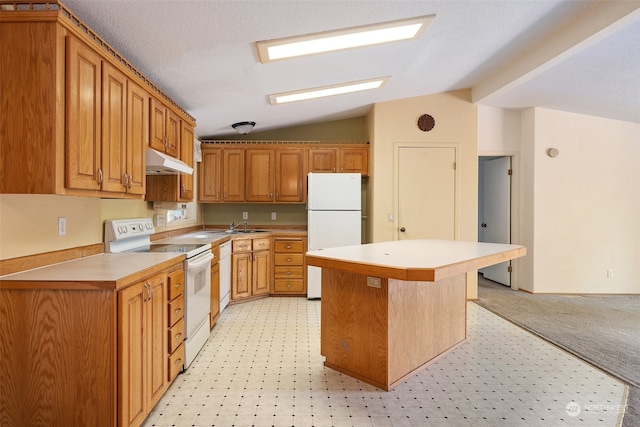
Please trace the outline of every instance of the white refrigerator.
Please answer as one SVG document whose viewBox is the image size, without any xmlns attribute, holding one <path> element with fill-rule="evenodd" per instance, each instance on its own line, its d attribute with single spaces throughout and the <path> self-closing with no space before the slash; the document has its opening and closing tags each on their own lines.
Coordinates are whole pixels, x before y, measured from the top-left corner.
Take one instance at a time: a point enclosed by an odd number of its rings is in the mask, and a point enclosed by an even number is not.
<svg viewBox="0 0 640 427">
<path fill-rule="evenodd" d="M 308 200 L 307 204 L 308 216 L 308 250 L 319 250 L 327 248 L 361 244 L 361 175 L 352 173 L 308 173 Z M 321 297 L 321 268 L 308 265 L 307 278 L 308 299 L 316 299 Z"/>
</svg>

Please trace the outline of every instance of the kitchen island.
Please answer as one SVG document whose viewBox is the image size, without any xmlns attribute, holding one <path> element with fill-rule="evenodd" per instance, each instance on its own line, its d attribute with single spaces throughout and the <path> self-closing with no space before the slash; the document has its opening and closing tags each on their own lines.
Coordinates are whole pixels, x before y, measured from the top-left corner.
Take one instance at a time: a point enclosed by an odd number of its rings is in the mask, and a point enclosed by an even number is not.
<svg viewBox="0 0 640 427">
<path fill-rule="evenodd" d="M 450 351 L 466 339 L 466 273 L 526 255 L 526 248 L 515 245 L 437 240 L 402 240 L 396 241 L 335 248 L 307 252 L 306 258 L 307 264 L 322 268 L 321 339 L 321 354 L 325 356 L 326 366 L 388 391 L 439 357 Z"/>
</svg>

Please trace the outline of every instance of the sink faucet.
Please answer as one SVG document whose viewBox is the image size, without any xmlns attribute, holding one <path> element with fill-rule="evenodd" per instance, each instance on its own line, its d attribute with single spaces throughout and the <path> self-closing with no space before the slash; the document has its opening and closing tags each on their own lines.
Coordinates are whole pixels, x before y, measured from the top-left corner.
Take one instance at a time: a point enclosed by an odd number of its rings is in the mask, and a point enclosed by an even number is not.
<svg viewBox="0 0 640 427">
<path fill-rule="evenodd" d="M 239 224 L 236 224 L 235 221 L 232 221 L 230 225 L 230 230 L 233 231 L 234 231 L 236 226 L 241 224 L 245 227 L 244 228 L 245 233 L 247 229 L 247 222 L 246 220 L 242 220 Z"/>
</svg>

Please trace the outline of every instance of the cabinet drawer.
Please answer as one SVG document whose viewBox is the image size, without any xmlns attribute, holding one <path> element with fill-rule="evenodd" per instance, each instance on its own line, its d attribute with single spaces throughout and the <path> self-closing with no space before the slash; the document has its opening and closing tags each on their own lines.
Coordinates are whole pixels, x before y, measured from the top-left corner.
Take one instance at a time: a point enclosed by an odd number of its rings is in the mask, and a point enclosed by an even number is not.
<svg viewBox="0 0 640 427">
<path fill-rule="evenodd" d="M 169 329 L 169 335 L 168 339 L 169 345 L 169 353 L 173 353 L 177 348 L 184 340 L 185 337 L 184 332 L 184 321 L 185 320 L 181 319 Z"/>
<path fill-rule="evenodd" d="M 168 300 L 170 301 L 183 293 L 184 287 L 184 272 L 181 268 L 172 272 L 168 276 Z"/>
<path fill-rule="evenodd" d="M 303 278 L 303 266 L 275 266 L 274 270 L 275 278 Z"/>
<path fill-rule="evenodd" d="M 168 378 L 169 382 L 173 381 L 178 374 L 182 371 L 184 363 L 185 358 L 184 357 L 184 342 L 176 350 L 176 351 L 171 354 L 169 358 L 168 374 Z"/>
<path fill-rule="evenodd" d="M 276 279 L 274 289 L 276 293 L 282 292 L 303 293 L 305 292 L 303 279 Z"/>
<path fill-rule="evenodd" d="M 184 316 L 184 296 L 182 295 L 177 298 L 168 304 L 169 308 L 169 312 L 168 314 L 169 320 L 168 324 L 171 326 L 173 325 Z"/>
<path fill-rule="evenodd" d="M 254 238 L 253 241 L 253 249 L 254 251 L 265 250 L 269 249 L 271 245 L 270 244 L 270 240 L 272 240 L 268 237 L 266 238 Z"/>
<path fill-rule="evenodd" d="M 274 249 L 276 253 L 301 253 L 304 251 L 303 244 L 303 240 L 276 240 Z"/>
<path fill-rule="evenodd" d="M 236 253 L 241 252 L 250 252 L 252 249 L 252 243 L 251 239 L 238 239 L 232 241 L 232 252 Z"/>
<path fill-rule="evenodd" d="M 286 266 L 288 265 L 301 266 L 303 265 L 303 254 L 287 254 L 275 253 L 275 265 L 279 265 Z"/>
</svg>

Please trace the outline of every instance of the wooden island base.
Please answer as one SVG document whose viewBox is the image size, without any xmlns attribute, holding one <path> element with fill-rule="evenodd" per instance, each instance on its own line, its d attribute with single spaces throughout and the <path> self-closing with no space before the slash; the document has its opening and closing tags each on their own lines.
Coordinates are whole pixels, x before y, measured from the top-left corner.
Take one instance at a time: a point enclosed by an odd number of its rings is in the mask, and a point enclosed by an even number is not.
<svg viewBox="0 0 640 427">
<path fill-rule="evenodd" d="M 326 366 L 388 391 L 461 343 L 466 339 L 466 273 L 436 281 L 408 281 L 390 278 L 374 277 L 338 269 L 322 268 L 321 342 L 321 354 L 326 357 Z"/>
</svg>

